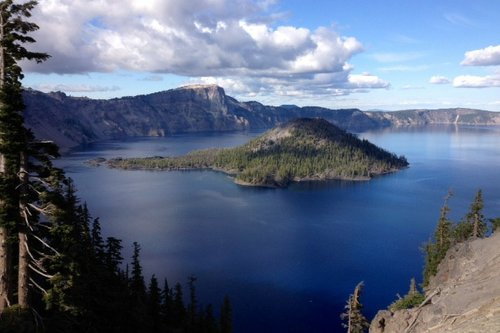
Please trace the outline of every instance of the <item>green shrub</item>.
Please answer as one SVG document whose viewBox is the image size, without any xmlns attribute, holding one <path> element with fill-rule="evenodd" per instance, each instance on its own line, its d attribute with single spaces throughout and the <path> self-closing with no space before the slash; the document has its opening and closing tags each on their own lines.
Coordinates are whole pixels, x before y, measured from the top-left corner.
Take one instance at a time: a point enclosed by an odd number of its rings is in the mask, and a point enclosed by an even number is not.
<svg viewBox="0 0 500 333">
<path fill-rule="evenodd" d="M 411 295 L 407 295 L 404 297 L 396 301 L 389 306 L 389 309 L 394 312 L 395 311 L 405 309 L 413 308 L 419 306 L 425 299 L 425 295 L 421 293 L 418 292 Z"/>
</svg>

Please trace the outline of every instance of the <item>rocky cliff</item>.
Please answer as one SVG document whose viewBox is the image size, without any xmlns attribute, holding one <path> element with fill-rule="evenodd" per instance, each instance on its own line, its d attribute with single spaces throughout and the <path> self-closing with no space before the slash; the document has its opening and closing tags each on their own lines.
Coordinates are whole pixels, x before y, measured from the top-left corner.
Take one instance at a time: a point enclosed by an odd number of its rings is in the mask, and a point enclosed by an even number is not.
<svg viewBox="0 0 500 333">
<path fill-rule="evenodd" d="M 454 108 L 450 109 L 423 110 L 421 109 L 413 110 L 408 110 L 393 112 L 366 112 L 367 115 L 377 122 L 391 126 L 423 126 L 431 124 L 449 124 L 472 125 L 500 125 L 500 113 L 464 108 Z"/>
<path fill-rule="evenodd" d="M 226 131 L 249 129 L 267 129 L 295 118 L 306 117 L 321 117 L 344 129 L 351 131 L 361 131 L 391 126 L 423 125 L 436 123 L 457 124 L 500 124 L 500 113 L 466 109 L 428 110 L 415 110 L 396 112 L 363 112 L 357 109 L 334 110 L 320 107 L 300 107 L 292 105 L 274 107 L 255 102 L 240 102 L 225 94 L 223 89 L 214 85 L 194 85 L 151 94 L 105 100 L 95 100 L 87 98 L 71 97 L 59 92 L 45 94 L 34 90 L 25 90 L 24 97 L 26 107 L 25 117 L 27 126 L 31 128 L 38 138 L 52 140 L 64 149 L 81 144 L 105 139 L 135 136 L 163 136 L 181 132 Z"/>
<path fill-rule="evenodd" d="M 450 249 L 445 258 L 439 266 L 437 275 L 432 279 L 426 293 L 427 302 L 420 307 L 407 310 L 400 310 L 393 313 L 388 310 L 380 311 L 373 320 L 370 327 L 370 333 L 435 333 L 447 332 L 464 333 L 500 333 L 500 232 L 498 231 L 490 237 L 485 239 L 478 239 L 459 244 Z"/>
</svg>

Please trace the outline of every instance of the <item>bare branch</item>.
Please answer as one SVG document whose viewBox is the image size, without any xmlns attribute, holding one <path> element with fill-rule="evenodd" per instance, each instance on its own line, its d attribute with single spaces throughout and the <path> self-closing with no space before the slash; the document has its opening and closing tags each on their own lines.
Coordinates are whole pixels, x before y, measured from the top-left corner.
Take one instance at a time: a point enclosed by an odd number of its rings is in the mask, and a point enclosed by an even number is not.
<svg viewBox="0 0 500 333">
<path fill-rule="evenodd" d="M 29 221 L 28 215 L 29 211 L 27 207 L 25 207 L 25 210 L 24 208 L 23 213 L 26 224 L 31 231 L 33 232 L 34 230 Z M 31 216 L 31 213 L 30 214 Z"/>
<path fill-rule="evenodd" d="M 48 273 L 47 272 L 43 266 L 40 264 L 48 257 L 45 255 L 43 255 L 43 257 L 39 259 L 35 259 L 29 248 L 28 244 L 26 242 L 25 245 L 27 252 L 29 256 L 32 260 L 34 264 L 35 264 L 37 268 L 46 273 Z"/>
<path fill-rule="evenodd" d="M 59 255 L 60 253 L 52 247 L 49 245 L 44 241 L 42 239 L 35 235 L 32 235 L 32 236 L 48 248 L 52 250 L 55 253 Z"/>
<path fill-rule="evenodd" d="M 38 284 L 31 278 L 29 279 L 34 286 L 35 286 L 46 295 L 48 294 L 48 292 Z"/>
<path fill-rule="evenodd" d="M 32 265 L 30 263 L 29 266 L 32 270 L 40 275 L 49 279 L 53 278 L 54 276 L 55 275 L 50 275 L 42 272 Z"/>
</svg>

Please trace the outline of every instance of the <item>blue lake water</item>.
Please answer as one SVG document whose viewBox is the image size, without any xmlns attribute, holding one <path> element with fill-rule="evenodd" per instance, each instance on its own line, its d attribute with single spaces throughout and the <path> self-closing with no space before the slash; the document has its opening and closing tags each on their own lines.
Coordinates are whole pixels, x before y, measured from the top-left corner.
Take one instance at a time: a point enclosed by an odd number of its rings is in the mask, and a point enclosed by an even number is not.
<svg viewBox="0 0 500 333">
<path fill-rule="evenodd" d="M 366 315 L 371 318 L 377 309 L 385 307 L 397 298 L 395 293 L 406 294 L 412 276 L 421 281 L 422 255 L 418 247 L 432 235 L 445 196 L 450 188 L 454 191 L 450 215 L 456 222 L 464 215 L 477 190 L 483 189 L 486 217 L 500 217 L 500 127 L 431 127 L 423 129 L 403 129 L 361 133 L 362 137 L 398 155 L 405 155 L 411 164 L 410 168 L 366 182 L 333 181 L 322 183 L 299 183 L 285 189 L 265 189 L 236 186 L 225 174 L 207 171 L 169 172 L 127 171 L 88 167 L 82 162 L 97 157 L 172 155 L 183 154 L 194 149 L 235 146 L 246 142 L 260 133 L 254 132 L 187 134 L 164 138 L 142 138 L 124 141 L 109 141 L 95 144 L 66 156 L 56 163 L 75 180 L 81 199 L 87 202 L 94 217 L 100 216 L 104 234 L 123 239 L 125 257 L 130 258 L 132 241 L 142 244 L 142 262 L 147 280 L 153 272 L 161 279 L 167 277 L 171 285 L 177 281 L 185 283 L 190 275 L 197 276 L 200 301 L 218 306 L 226 293 L 232 299 L 235 333 L 271 332 L 275 333 L 316 332 L 342 332 L 339 316 L 350 293 L 359 280 L 366 282 L 362 299 Z"/>
</svg>

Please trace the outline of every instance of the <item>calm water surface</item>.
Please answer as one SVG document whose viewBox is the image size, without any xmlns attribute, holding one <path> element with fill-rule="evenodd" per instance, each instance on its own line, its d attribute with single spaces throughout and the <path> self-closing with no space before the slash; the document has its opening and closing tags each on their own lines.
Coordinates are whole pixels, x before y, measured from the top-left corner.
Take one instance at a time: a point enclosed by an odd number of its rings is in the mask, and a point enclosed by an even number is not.
<svg viewBox="0 0 500 333">
<path fill-rule="evenodd" d="M 405 154 L 412 166 L 398 173 L 377 178 L 367 182 L 339 182 L 293 184 L 289 189 L 262 189 L 237 186 L 224 174 L 207 171 L 183 172 L 158 172 L 114 170 L 88 167 L 82 161 L 97 157 L 175 155 L 202 148 L 235 146 L 246 142 L 259 133 L 188 134 L 165 138 L 150 138 L 103 142 L 70 154 L 58 162 L 75 181 L 81 198 L 87 202 L 94 216 L 100 216 L 104 234 L 123 238 L 126 258 L 131 256 L 131 242 L 138 241 L 142 246 L 142 260 L 147 280 L 153 272 L 160 278 L 167 277 L 171 286 L 177 281 L 185 283 L 189 275 L 197 275 L 200 301 L 218 306 L 225 294 L 230 295 L 234 309 L 235 333 L 271 332 L 279 333 L 310 332 L 342 332 L 339 317 L 346 300 L 356 284 L 363 279 L 366 286 L 362 299 L 366 315 L 372 317 L 378 308 L 387 307 L 396 297 L 396 293 L 405 294 L 411 277 L 421 278 L 422 257 L 419 248 L 433 231 L 444 197 L 450 188 L 456 193 L 450 203 L 452 219 L 458 220 L 464 215 L 478 187 L 484 191 L 486 217 L 500 217 L 500 180 L 497 175 L 500 162 L 500 127 L 439 127 L 362 133 L 361 136 L 399 155 Z"/>
</svg>

